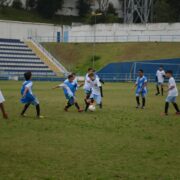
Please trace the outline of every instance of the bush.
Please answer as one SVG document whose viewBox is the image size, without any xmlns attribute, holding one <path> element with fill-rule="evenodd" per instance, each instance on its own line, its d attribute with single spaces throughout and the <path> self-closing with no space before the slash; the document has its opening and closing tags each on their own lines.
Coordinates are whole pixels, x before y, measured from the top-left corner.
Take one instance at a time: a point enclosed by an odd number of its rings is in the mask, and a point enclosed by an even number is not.
<svg viewBox="0 0 180 180">
<path fill-rule="evenodd" d="M 23 7 L 22 1 L 20 0 L 14 0 L 12 4 L 12 7 L 16 9 L 22 9 Z"/>
</svg>

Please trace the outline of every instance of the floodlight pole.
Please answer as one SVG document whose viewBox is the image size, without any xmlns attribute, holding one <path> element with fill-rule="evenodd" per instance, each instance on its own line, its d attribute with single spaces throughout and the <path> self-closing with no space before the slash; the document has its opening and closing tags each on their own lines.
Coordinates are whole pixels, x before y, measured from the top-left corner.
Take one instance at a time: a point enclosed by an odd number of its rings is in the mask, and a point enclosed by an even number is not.
<svg viewBox="0 0 180 180">
<path fill-rule="evenodd" d="M 101 16 L 102 14 L 103 13 L 98 13 L 92 12 L 92 16 L 94 16 L 94 32 L 93 45 L 93 59 L 92 66 L 94 69 L 95 63 L 96 49 L 96 30 L 97 16 Z"/>
</svg>

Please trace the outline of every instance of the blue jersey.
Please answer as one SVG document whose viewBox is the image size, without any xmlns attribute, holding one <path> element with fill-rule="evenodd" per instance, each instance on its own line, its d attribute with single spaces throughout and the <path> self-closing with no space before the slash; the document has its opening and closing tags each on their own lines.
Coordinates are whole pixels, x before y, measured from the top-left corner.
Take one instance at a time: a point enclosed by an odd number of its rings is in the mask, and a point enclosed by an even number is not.
<svg viewBox="0 0 180 180">
<path fill-rule="evenodd" d="M 136 81 L 137 89 L 136 88 L 136 93 L 147 93 L 146 82 L 147 84 L 147 79 L 144 75 L 143 77 L 138 77 Z"/>
<path fill-rule="evenodd" d="M 69 80 L 65 80 L 64 83 L 64 85 L 66 85 L 72 93 L 73 95 L 74 97 L 77 90 L 78 84 L 75 82 L 69 82 Z M 65 95 L 69 95 L 69 93 L 67 89 L 65 87 L 64 89 L 64 93 Z"/>
<path fill-rule="evenodd" d="M 21 95 L 24 95 L 25 89 L 28 88 L 29 89 L 26 94 L 21 100 L 22 103 L 29 103 L 35 100 L 35 97 L 32 93 L 32 81 L 28 80 L 30 81 L 25 81 L 22 86 L 21 89 Z"/>
</svg>

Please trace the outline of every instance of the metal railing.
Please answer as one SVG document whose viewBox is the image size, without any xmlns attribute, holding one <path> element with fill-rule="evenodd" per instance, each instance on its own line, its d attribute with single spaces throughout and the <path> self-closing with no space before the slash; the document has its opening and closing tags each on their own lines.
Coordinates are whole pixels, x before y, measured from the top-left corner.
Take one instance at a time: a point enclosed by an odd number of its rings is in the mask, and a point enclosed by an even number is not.
<svg viewBox="0 0 180 180">
<path fill-rule="evenodd" d="M 113 35 L 115 36 L 95 35 L 97 36 L 91 35 L 82 36 L 80 35 L 75 36 L 73 35 L 69 35 L 68 40 L 69 43 L 76 43 L 80 42 L 85 43 L 93 43 L 95 38 L 95 41 L 100 43 L 107 42 L 180 42 L 180 35 Z M 34 39 L 39 42 L 57 42 L 57 38 L 53 36 L 36 36 L 30 38 Z M 63 42 L 63 39 L 61 39 L 61 42 Z M 98 31 L 97 33 L 99 33 Z"/>
</svg>

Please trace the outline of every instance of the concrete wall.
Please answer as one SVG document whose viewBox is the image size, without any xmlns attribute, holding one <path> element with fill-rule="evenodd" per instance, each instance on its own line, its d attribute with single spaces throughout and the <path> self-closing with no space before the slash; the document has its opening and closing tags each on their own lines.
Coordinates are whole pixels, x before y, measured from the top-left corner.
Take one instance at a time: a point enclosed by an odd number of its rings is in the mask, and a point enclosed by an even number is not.
<svg viewBox="0 0 180 180">
<path fill-rule="evenodd" d="M 35 37 L 40 36 L 47 37 L 47 36 L 52 38 L 55 37 L 56 37 L 56 33 L 59 31 L 60 33 L 62 30 L 61 26 L 57 26 L 50 24 L 33 23 L 29 23 L 10 21 L 0 21 L 0 38 L 11 38 L 20 39 L 22 40 L 32 36 Z"/>
<path fill-rule="evenodd" d="M 176 23 L 170 24 L 166 23 L 152 24 L 135 24 L 131 25 L 123 24 L 100 24 L 93 26 L 87 25 L 83 25 L 63 26 L 57 26 L 50 24 L 32 23 L 28 23 L 9 21 L 0 21 L 0 38 L 14 38 L 23 40 L 29 37 L 33 37 L 37 39 L 42 42 L 42 41 L 47 42 L 53 42 L 57 40 L 57 32 L 61 32 L 61 42 L 63 38 L 63 32 L 66 32 L 66 41 L 71 42 L 95 42 L 93 41 L 100 42 L 126 42 L 130 41 L 135 42 L 140 41 L 175 41 L 180 42 L 180 23 Z"/>
</svg>

